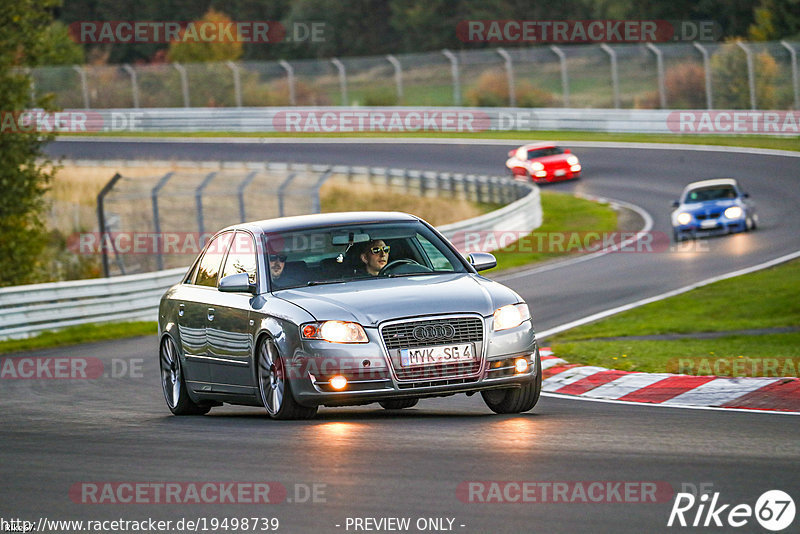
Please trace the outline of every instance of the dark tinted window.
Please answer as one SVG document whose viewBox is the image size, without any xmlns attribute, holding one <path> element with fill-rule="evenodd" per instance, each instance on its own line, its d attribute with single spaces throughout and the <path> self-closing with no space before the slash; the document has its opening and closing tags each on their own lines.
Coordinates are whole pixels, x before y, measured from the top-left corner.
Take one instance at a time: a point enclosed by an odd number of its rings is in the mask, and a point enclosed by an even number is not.
<svg viewBox="0 0 800 534">
<path fill-rule="evenodd" d="M 203 286 L 216 287 L 218 282 L 220 265 L 233 235 L 230 231 L 216 237 L 212 240 L 204 253 L 199 265 L 194 284 Z"/>
<path fill-rule="evenodd" d="M 253 238 L 248 232 L 237 231 L 225 263 L 225 267 L 221 278 L 234 274 L 241 273 L 247 273 L 250 283 L 256 283 L 256 271 L 257 259 Z"/>
<path fill-rule="evenodd" d="M 559 147 L 551 147 L 534 150 L 528 150 L 528 159 L 532 159 L 562 154 L 565 153 L 563 149 Z"/>
<path fill-rule="evenodd" d="M 731 186 L 717 186 L 715 187 L 700 188 L 689 191 L 686 196 L 685 202 L 701 202 L 717 200 L 733 199 L 737 198 L 736 190 Z"/>
</svg>

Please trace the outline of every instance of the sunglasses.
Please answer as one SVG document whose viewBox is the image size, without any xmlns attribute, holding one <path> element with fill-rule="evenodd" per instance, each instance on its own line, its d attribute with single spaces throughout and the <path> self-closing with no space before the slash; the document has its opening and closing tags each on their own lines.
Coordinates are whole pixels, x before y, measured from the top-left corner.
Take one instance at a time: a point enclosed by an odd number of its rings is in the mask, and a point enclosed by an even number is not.
<svg viewBox="0 0 800 534">
<path fill-rule="evenodd" d="M 277 261 L 282 262 L 282 263 L 286 261 L 287 256 L 285 255 L 271 255 L 269 259 L 270 262 L 273 262 Z"/>
<path fill-rule="evenodd" d="M 386 254 L 389 254 L 390 250 L 390 246 L 386 245 L 387 246 L 379 247 L 372 247 L 370 250 L 371 253 L 376 255 L 382 252 Z"/>
</svg>

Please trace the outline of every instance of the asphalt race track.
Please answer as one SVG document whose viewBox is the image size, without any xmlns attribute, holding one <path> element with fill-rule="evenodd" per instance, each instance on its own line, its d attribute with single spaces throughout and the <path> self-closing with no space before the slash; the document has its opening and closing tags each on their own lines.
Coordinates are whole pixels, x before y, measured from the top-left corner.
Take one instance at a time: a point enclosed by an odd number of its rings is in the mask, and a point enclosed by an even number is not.
<svg viewBox="0 0 800 534">
<path fill-rule="evenodd" d="M 142 338 L 41 351 L 25 356 L 83 356 L 104 361 L 104 377 L 93 380 L 3 380 L 0 518 L 47 519 L 206 519 L 210 532 L 212 518 L 279 518 L 279 532 L 348 532 L 378 530 L 375 524 L 354 519 L 411 518 L 409 531 L 502 532 L 649 532 L 702 530 L 667 526 L 676 491 L 701 485 L 719 494 L 719 504 L 731 504 L 719 517 L 724 522 L 732 505 L 754 506 L 765 490 L 781 489 L 799 502 L 800 427 L 795 416 L 628 405 L 544 397 L 531 413 L 515 416 L 492 416 L 478 396 L 423 400 L 416 408 L 393 414 L 374 406 L 322 410 L 314 421 L 274 423 L 257 408 L 226 407 L 214 409 L 208 416 L 179 418 L 169 415 L 160 390 L 155 338 Z M 701 241 L 701 250 L 652 252 L 608 254 L 593 260 L 504 277 L 530 304 L 540 331 L 595 313 L 800 250 L 798 159 L 787 156 L 676 149 L 574 148 L 586 171 L 581 181 L 548 187 L 628 201 L 652 214 L 654 232 L 669 232 L 668 207 L 689 180 L 728 176 L 738 178 L 758 205 L 762 224 L 757 232 Z M 191 143 L 75 141 L 51 143 L 50 154 L 89 159 L 134 158 L 217 160 L 263 160 L 406 167 L 428 170 L 500 174 L 506 152 L 515 145 L 376 143 L 355 143 Z M 274 504 L 86 504 L 75 484 L 191 482 L 278 482 L 288 493 Z M 483 481 L 482 488 L 510 488 L 508 481 L 541 483 L 527 503 L 470 502 L 464 489 L 470 481 Z M 585 502 L 573 488 L 590 486 L 593 482 L 669 486 L 673 490 L 642 504 L 636 494 L 605 493 L 597 503 Z M 544 503 L 542 489 L 573 481 L 568 493 Z M 753 516 L 738 532 L 763 532 Z M 694 521 L 697 505 L 685 514 L 688 521 Z M 445 518 L 438 528 L 426 518 Z M 316 500 L 306 491 L 316 485 Z M 785 531 L 796 532 L 799 519 Z"/>
</svg>

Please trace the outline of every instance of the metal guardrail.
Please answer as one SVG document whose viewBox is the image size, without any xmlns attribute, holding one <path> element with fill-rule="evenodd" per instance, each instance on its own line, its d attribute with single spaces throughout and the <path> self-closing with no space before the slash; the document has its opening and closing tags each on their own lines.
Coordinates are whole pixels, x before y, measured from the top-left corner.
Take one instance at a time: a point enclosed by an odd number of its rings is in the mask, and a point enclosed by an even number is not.
<svg viewBox="0 0 800 534">
<path fill-rule="evenodd" d="M 0 340 L 23 338 L 48 330 L 53 330 L 75 325 L 118 321 L 155 320 L 160 299 L 167 288 L 178 282 L 186 270 L 186 266 L 168 270 L 98 279 L 19 286 L 0 289 Z M 513 182 L 519 198 L 502 208 L 482 216 L 441 227 L 442 234 L 454 240 L 457 246 L 467 231 L 488 231 L 512 228 L 516 231 L 529 232 L 542 224 L 542 213 L 538 187 Z M 394 169 L 363 169 L 370 176 L 387 180 L 408 180 L 410 189 L 422 192 L 438 187 L 445 189 L 459 183 L 482 190 L 493 181 L 487 176 L 484 182 L 475 177 L 449 176 L 444 180 L 440 174 Z M 359 168 L 346 168 L 357 174 Z M 508 178 L 494 180 L 509 182 Z"/>
</svg>

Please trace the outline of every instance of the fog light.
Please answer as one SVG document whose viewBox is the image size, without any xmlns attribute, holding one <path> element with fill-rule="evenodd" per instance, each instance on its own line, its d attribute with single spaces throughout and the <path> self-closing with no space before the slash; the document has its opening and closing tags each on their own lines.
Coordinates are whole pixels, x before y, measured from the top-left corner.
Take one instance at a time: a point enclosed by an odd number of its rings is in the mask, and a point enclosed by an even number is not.
<svg viewBox="0 0 800 534">
<path fill-rule="evenodd" d="M 336 390 L 340 390 L 344 389 L 347 385 L 347 379 L 341 375 L 337 375 L 332 377 L 329 381 L 331 387 Z"/>
<path fill-rule="evenodd" d="M 547 176 L 547 172 L 543 170 L 544 171 L 538 171 L 533 174 L 537 177 L 545 177 Z"/>
<path fill-rule="evenodd" d="M 515 372 L 519 374 L 526 372 L 528 369 L 529 365 L 527 360 L 523 358 L 520 358 L 515 360 Z"/>
</svg>

